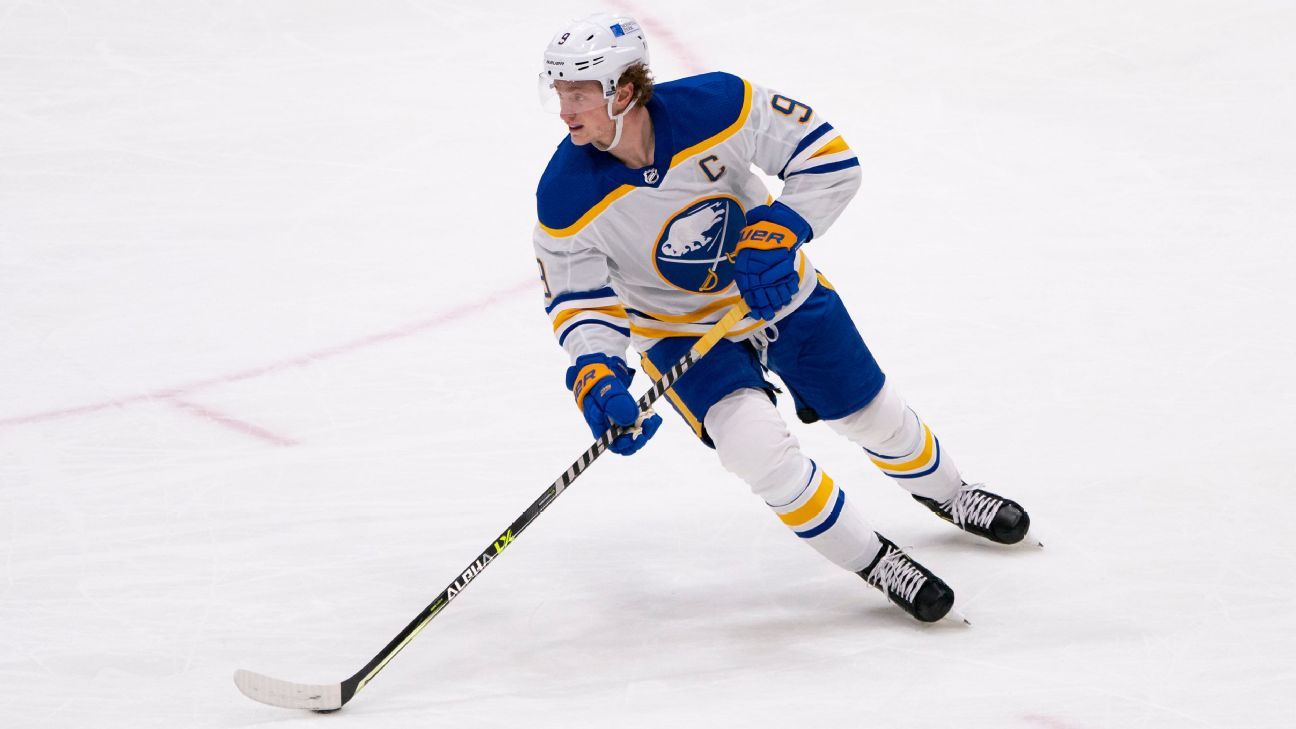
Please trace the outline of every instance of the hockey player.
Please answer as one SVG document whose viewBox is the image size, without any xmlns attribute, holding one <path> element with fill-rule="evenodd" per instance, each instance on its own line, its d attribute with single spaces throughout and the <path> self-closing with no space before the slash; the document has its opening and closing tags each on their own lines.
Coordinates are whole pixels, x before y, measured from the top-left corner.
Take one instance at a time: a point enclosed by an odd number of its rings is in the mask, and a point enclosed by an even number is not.
<svg viewBox="0 0 1296 729">
<path fill-rule="evenodd" d="M 654 85 L 643 31 L 631 16 L 599 14 L 568 24 L 548 43 L 539 80 L 542 102 L 565 122 L 568 131 L 540 180 L 534 243 L 554 333 L 571 358 L 565 381 L 596 438 L 613 424 L 639 427 L 613 441 L 610 449 L 625 456 L 640 450 L 659 428 L 660 415 L 641 416 L 627 388 L 634 373 L 623 359 L 630 343 L 638 351 L 642 368 L 655 380 L 741 297 L 752 312 L 666 393 L 672 404 L 702 442 L 715 449 L 723 466 L 742 479 L 796 535 L 837 565 L 858 574 L 919 621 L 932 622 L 945 616 L 955 602 L 952 588 L 872 528 L 829 475 L 803 453 L 774 405 L 775 388 L 764 378 L 767 370 L 780 376 L 803 422 L 821 421 L 865 450 L 870 460 L 929 509 L 967 532 L 1007 545 L 1023 539 L 1030 520 L 1019 504 L 965 482 L 935 434 L 887 381 L 829 281 L 810 264 L 804 246 L 824 235 L 860 186 L 859 162 L 842 136 L 811 105 L 725 73 L 710 73 Z M 753 165 L 785 182 L 777 201 L 749 167 Z"/>
</svg>

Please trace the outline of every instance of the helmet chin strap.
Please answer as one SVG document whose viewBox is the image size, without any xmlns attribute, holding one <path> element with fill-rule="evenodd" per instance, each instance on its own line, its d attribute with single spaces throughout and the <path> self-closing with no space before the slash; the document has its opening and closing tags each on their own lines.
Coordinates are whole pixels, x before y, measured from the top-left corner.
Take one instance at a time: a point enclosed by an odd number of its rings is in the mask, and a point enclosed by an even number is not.
<svg viewBox="0 0 1296 729">
<path fill-rule="evenodd" d="M 601 151 L 607 152 L 617 147 L 621 139 L 623 128 L 623 120 L 625 116 L 635 105 L 635 100 L 632 98 L 626 108 L 619 114 L 613 114 L 613 106 L 615 99 L 609 99 L 607 107 L 609 118 L 615 121 L 615 132 L 613 140 L 605 148 L 596 142 L 592 142 L 595 147 Z"/>
</svg>

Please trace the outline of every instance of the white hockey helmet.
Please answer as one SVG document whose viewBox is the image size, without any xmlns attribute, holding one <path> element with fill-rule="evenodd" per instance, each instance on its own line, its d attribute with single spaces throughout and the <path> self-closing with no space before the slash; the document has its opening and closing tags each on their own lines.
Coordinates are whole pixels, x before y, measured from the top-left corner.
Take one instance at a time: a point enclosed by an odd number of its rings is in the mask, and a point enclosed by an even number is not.
<svg viewBox="0 0 1296 729">
<path fill-rule="evenodd" d="M 607 104 L 610 118 L 618 118 L 612 112 L 612 103 L 620 77 L 627 68 L 637 64 L 647 64 L 649 60 L 648 48 L 640 24 L 632 17 L 621 14 L 599 13 L 569 23 L 552 38 L 544 53 L 544 65 L 539 77 L 541 101 L 547 111 L 576 113 Z M 562 81 L 598 81 L 601 87 L 601 95 L 560 93 L 554 83 Z"/>
</svg>

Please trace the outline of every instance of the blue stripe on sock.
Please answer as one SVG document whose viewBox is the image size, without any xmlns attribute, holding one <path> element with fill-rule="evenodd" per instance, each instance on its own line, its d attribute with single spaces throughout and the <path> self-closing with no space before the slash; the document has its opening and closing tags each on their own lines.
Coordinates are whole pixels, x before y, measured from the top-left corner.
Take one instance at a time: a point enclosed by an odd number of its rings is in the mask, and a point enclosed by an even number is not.
<svg viewBox="0 0 1296 729">
<path fill-rule="evenodd" d="M 807 539 L 815 537 L 825 532 L 833 526 L 837 520 L 844 506 L 845 496 L 844 492 L 838 486 L 838 496 L 833 507 L 831 512 L 826 520 L 819 525 L 809 530 L 801 532 L 795 532 L 797 536 Z"/>
<path fill-rule="evenodd" d="M 935 461 L 932 467 L 919 473 L 902 475 L 898 474 L 887 473 L 888 476 L 899 479 L 909 479 L 922 477 L 933 473 L 940 466 L 940 448 L 939 439 L 934 436 L 936 454 L 935 455 Z"/>
</svg>

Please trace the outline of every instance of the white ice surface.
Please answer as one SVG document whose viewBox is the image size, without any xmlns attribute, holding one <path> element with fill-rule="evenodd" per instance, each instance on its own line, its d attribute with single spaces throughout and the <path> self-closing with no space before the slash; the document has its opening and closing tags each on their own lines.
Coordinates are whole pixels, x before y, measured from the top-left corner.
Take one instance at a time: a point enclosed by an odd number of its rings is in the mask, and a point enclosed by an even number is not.
<svg viewBox="0 0 1296 729">
<path fill-rule="evenodd" d="M 1006 551 L 972 541 L 932 518 L 824 427 L 794 426 L 804 445 L 886 532 L 951 581 L 975 627 L 919 626 L 797 542 L 669 413 L 668 426 L 642 455 L 602 460 L 341 714 L 325 717 L 267 708 L 240 696 L 229 677 L 239 667 L 298 682 L 340 681 L 369 659 L 588 444 L 588 435 L 560 383 L 565 360 L 548 333 L 530 249 L 534 182 L 563 130 L 535 104 L 537 54 L 558 23 L 599 8 L 576 3 L 312 2 L 0 2 L 0 727 L 828 727 L 1289 727 L 1296 680 L 1296 537 L 1292 532 L 1296 276 L 1296 5 L 1279 1 L 1099 0 L 854 3 L 639 2 L 660 79 L 722 67 L 820 107 L 862 158 L 865 189 L 812 255 L 842 293 L 884 368 L 933 425 L 967 474 L 1025 502 L 1049 543 L 1046 551 Z"/>
</svg>

